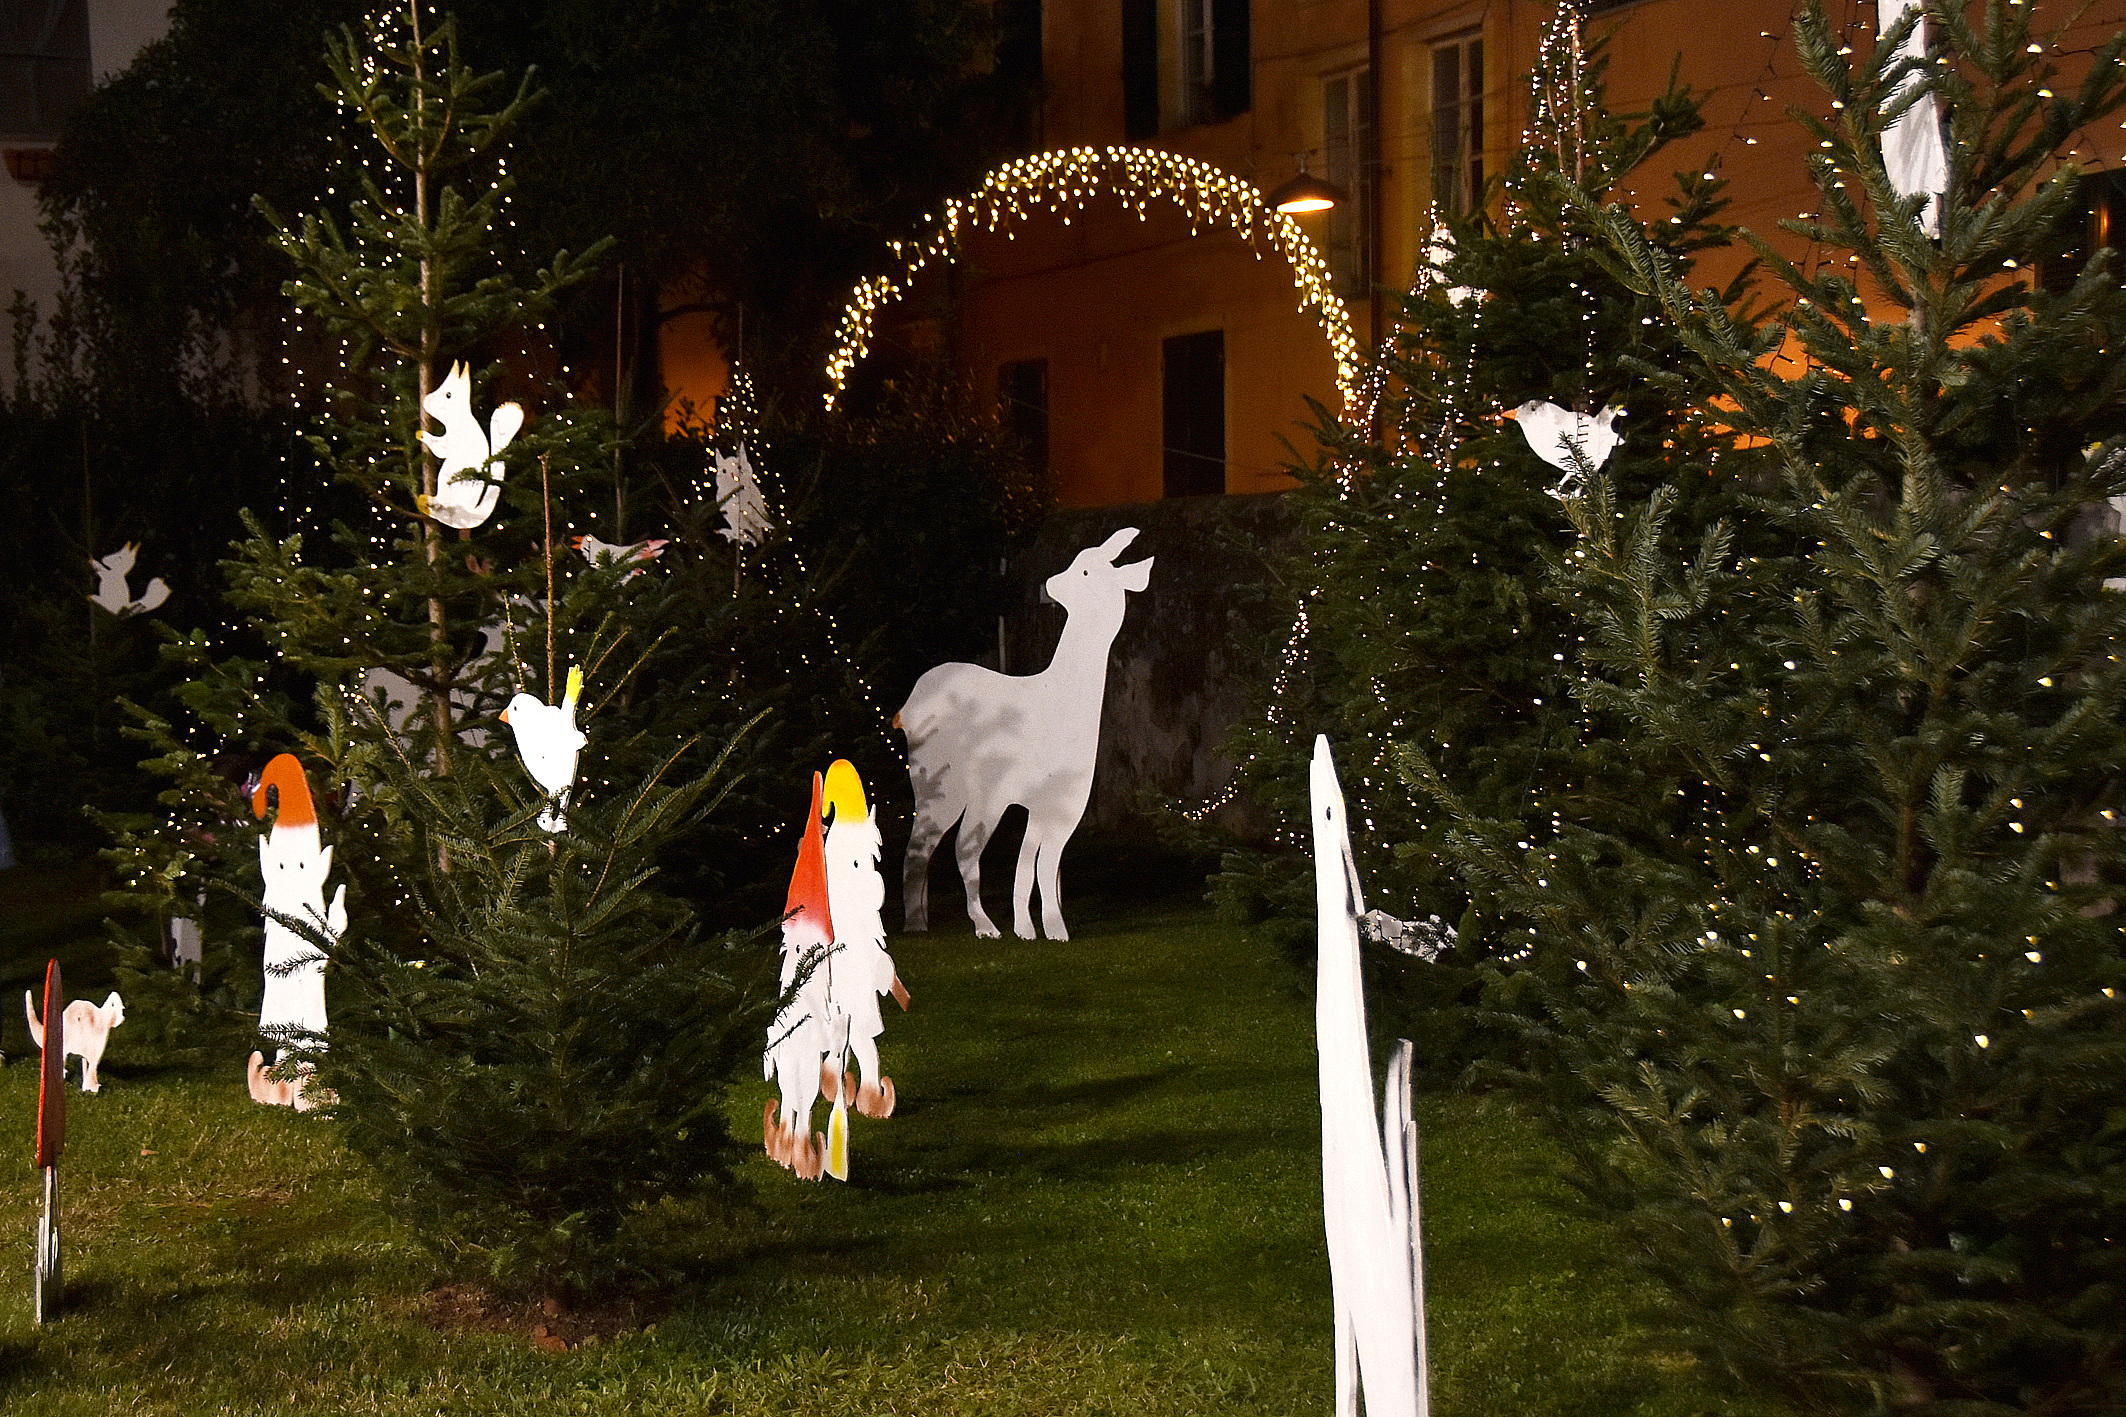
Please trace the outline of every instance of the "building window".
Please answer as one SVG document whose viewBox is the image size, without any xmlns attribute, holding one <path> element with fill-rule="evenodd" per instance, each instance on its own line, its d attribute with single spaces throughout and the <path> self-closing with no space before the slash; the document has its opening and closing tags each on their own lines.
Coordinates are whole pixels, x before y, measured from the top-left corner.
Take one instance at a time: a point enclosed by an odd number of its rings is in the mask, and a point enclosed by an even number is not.
<svg viewBox="0 0 2126 1417">
<path fill-rule="evenodd" d="M 0 135 L 18 139 L 56 141 L 68 114 L 91 89 L 89 32 L 86 0 L 0 0 Z"/>
<path fill-rule="evenodd" d="M 1159 130 L 1159 86 L 1158 36 L 1159 20 L 1157 0 L 1122 0 L 1123 89 L 1125 137 L 1133 140 L 1156 136 Z"/>
<path fill-rule="evenodd" d="M 1441 214 L 1458 215 L 1470 212 L 1480 199 L 1484 181 L 1483 156 L 1483 41 L 1480 33 L 1472 32 L 1432 46 L 1432 197 Z"/>
<path fill-rule="evenodd" d="M 1022 444 L 1032 468 L 1045 473 L 1049 464 L 1048 360 L 1043 358 L 1004 363 L 999 370 L 999 409 L 1001 424 Z"/>
<path fill-rule="evenodd" d="M 1225 371 L 1222 329 L 1168 338 L 1163 342 L 1163 494 L 1169 497 L 1222 493 L 1226 490 Z"/>
<path fill-rule="evenodd" d="M 1211 86 L 1215 70 L 1212 42 L 1215 31 L 1212 0 L 1180 0 L 1179 26 L 1180 76 L 1180 118 L 1183 125 L 1210 121 L 1214 113 Z"/>
<path fill-rule="evenodd" d="M 1330 212 L 1327 225 L 1328 259 L 1337 294 L 1346 299 L 1369 298 L 1376 279 L 1376 258 L 1372 248 L 1372 210 L 1376 195 L 1375 165 L 1368 160 L 1373 144 L 1372 100 L 1368 70 L 1362 67 L 1322 79 L 1323 129 L 1327 180 L 1351 196 L 1351 201 L 1340 203 Z"/>
<path fill-rule="evenodd" d="M 998 0 L 993 10 L 996 29 L 996 73 L 1004 82 L 1011 99 L 1022 107 L 1014 114 L 1018 146 L 1030 148 L 1042 146 L 1038 138 L 1038 117 L 1043 79 L 1043 0 Z"/>
<path fill-rule="evenodd" d="M 2126 169 L 2112 169 L 2084 175 L 2077 188 L 2075 208 L 2066 216 L 2050 250 L 2038 261 L 2038 278 L 2042 288 L 2057 293 L 2067 291 L 2079 277 L 2085 264 L 2101 249 L 2126 249 Z"/>
</svg>

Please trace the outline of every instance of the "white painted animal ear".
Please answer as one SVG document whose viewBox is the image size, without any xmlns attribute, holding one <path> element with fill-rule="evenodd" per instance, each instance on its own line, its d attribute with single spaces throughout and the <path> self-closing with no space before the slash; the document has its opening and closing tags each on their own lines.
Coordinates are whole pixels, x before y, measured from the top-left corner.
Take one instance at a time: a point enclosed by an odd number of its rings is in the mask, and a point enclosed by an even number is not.
<svg viewBox="0 0 2126 1417">
<path fill-rule="evenodd" d="M 335 847 L 327 846 L 322 849 L 319 856 L 319 878 L 321 882 L 330 872 Z"/>
<path fill-rule="evenodd" d="M 1134 527 L 1125 527 L 1118 530 L 1102 543 L 1099 549 L 1105 559 L 1112 563 L 1120 554 L 1140 533 L 1139 529 Z"/>
<path fill-rule="evenodd" d="M 1156 558 L 1149 557 L 1141 561 L 1118 568 L 1119 582 L 1126 591 L 1140 592 L 1147 589 L 1149 574 Z"/>
</svg>

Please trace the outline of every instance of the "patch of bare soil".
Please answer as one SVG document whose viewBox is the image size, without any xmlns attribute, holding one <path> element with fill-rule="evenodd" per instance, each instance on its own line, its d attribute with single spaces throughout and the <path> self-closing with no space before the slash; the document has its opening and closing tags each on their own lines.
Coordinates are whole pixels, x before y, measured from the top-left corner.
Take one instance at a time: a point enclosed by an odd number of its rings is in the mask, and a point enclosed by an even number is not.
<svg viewBox="0 0 2126 1417">
<path fill-rule="evenodd" d="M 475 1284 L 441 1286 L 422 1295 L 415 1312 L 433 1328 L 443 1331 L 469 1330 L 517 1335 L 541 1351 L 557 1353 L 596 1345 L 619 1334 L 643 1329 L 654 1315 L 649 1305 L 633 1295 L 595 1303 L 564 1304 L 553 1297 L 542 1300 L 502 1298 Z"/>
</svg>

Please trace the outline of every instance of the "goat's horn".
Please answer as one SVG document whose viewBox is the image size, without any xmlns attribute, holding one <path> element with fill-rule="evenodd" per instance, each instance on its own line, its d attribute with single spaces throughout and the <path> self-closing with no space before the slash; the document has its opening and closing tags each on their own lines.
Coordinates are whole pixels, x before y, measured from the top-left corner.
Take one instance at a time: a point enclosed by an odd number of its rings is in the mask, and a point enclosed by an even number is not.
<svg viewBox="0 0 2126 1417">
<path fill-rule="evenodd" d="M 1125 527 L 1118 530 L 1102 543 L 1100 549 L 1111 562 L 1140 534 L 1137 527 Z"/>
</svg>

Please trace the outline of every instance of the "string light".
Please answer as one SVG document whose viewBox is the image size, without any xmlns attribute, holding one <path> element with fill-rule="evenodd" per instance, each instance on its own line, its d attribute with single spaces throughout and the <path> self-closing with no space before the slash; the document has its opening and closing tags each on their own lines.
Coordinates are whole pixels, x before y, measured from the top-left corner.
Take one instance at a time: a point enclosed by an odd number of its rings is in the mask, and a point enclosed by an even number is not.
<svg viewBox="0 0 2126 1417">
<path fill-rule="evenodd" d="M 1344 302 L 1334 294 L 1326 261 L 1293 219 L 1270 208 L 1253 182 L 1196 159 L 1159 149 L 1112 145 L 1103 147 L 1082 146 L 1031 155 L 994 169 L 971 195 L 948 200 L 924 240 L 889 242 L 889 249 L 904 262 L 898 276 L 877 275 L 858 282 L 845 307 L 825 370 L 831 389 L 823 398 L 830 411 L 871 344 L 879 310 L 908 293 L 918 275 L 934 262 L 955 261 L 962 239 L 977 231 L 1015 235 L 1010 229 L 1039 211 L 1070 221 L 1095 194 L 1105 189 L 1142 222 L 1156 197 L 1180 208 L 1196 235 L 1206 226 L 1229 227 L 1261 255 L 1267 248 L 1289 264 L 1302 309 L 1314 311 L 1336 360 L 1338 389 L 1348 412 L 1361 407 L 1360 352 Z"/>
</svg>

